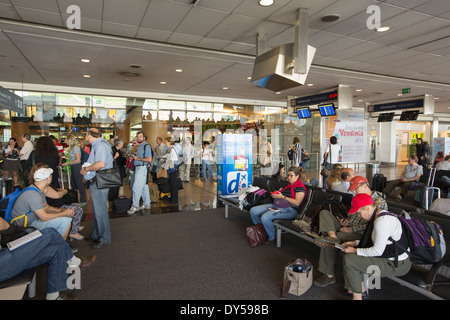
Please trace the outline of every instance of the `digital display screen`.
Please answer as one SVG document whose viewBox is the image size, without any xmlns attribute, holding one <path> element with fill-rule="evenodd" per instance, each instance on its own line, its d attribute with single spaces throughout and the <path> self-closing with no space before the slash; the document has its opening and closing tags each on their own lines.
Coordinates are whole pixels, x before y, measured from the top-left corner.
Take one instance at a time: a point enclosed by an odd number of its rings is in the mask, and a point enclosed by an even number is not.
<svg viewBox="0 0 450 320">
<path fill-rule="evenodd" d="M 298 118 L 301 119 L 307 118 L 311 118 L 311 114 L 309 108 L 301 108 L 297 109 Z"/>
<path fill-rule="evenodd" d="M 325 116 L 332 116 L 336 115 L 336 111 L 335 107 L 333 103 L 328 103 L 330 104 L 326 104 L 320 105 L 319 106 L 318 105 L 319 111 L 322 117 Z"/>
<path fill-rule="evenodd" d="M 413 111 L 403 111 L 400 118 L 400 121 L 406 121 L 417 120 L 418 116 L 420 111 L 419 110 L 415 110 Z"/>
<path fill-rule="evenodd" d="M 392 113 L 383 113 L 379 114 L 377 123 L 378 122 L 390 122 L 392 121 L 395 114 L 395 112 L 390 112 Z"/>
</svg>

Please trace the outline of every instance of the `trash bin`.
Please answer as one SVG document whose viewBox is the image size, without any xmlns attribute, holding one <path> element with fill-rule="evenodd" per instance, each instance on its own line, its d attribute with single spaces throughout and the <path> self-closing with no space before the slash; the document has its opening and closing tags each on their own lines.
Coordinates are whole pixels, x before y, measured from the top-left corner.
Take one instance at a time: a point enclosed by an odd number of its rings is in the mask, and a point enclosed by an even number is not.
<svg viewBox="0 0 450 320">
<path fill-rule="evenodd" d="M 376 163 L 367 163 L 366 166 L 366 179 L 368 180 L 369 186 L 372 186 L 373 176 L 380 173 L 380 164 Z"/>
<path fill-rule="evenodd" d="M 9 194 L 13 192 L 13 179 L 11 178 L 0 178 L 0 189 L 1 195 L 0 199 Z"/>
</svg>

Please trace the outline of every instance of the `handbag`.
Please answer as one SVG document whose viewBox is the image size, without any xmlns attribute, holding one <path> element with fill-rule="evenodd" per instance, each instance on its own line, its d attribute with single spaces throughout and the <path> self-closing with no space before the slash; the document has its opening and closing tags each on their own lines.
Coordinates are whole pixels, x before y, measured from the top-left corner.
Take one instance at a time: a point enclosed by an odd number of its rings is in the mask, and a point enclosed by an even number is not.
<svg viewBox="0 0 450 320">
<path fill-rule="evenodd" d="M 287 264 L 284 269 L 283 283 L 281 291 L 281 297 L 286 298 L 288 294 L 299 296 L 303 294 L 311 287 L 313 280 L 313 267 L 310 262 L 305 259 L 296 259 Z"/>
<path fill-rule="evenodd" d="M 112 209 L 113 213 L 116 214 L 125 214 L 131 208 L 132 204 L 132 199 L 128 198 L 124 196 L 120 196 L 119 198 L 113 200 Z"/>
<path fill-rule="evenodd" d="M 268 236 L 262 224 L 258 224 L 256 225 L 250 226 L 246 228 L 246 233 L 248 237 L 249 244 L 251 247 L 255 247 L 263 244 L 268 240 Z"/>
<path fill-rule="evenodd" d="M 326 166 L 327 161 L 326 160 L 328 156 L 328 154 L 326 158 L 325 156 L 324 159 L 323 166 L 324 166 L 320 173 L 322 177 L 327 178 L 331 175 L 331 170 L 327 169 Z M 330 146 L 330 162 L 331 160 L 331 144 Z"/>
<path fill-rule="evenodd" d="M 275 198 L 277 199 L 274 199 L 273 203 L 276 207 L 280 208 L 284 208 L 291 207 L 291 205 L 287 200 L 283 199 Z"/>
<path fill-rule="evenodd" d="M 120 187 L 122 184 L 122 179 L 119 168 L 118 168 L 116 163 L 114 160 L 114 154 L 111 148 L 111 152 L 113 161 L 113 168 L 100 170 L 96 172 L 96 176 L 94 178 L 96 183 L 97 189 L 103 189 L 116 187 Z"/>
<path fill-rule="evenodd" d="M 112 168 L 110 169 L 106 169 L 98 171 L 97 171 L 95 179 L 96 181 L 97 189 L 103 189 L 115 187 L 120 187 L 122 181 L 119 169 L 117 168 Z"/>
</svg>

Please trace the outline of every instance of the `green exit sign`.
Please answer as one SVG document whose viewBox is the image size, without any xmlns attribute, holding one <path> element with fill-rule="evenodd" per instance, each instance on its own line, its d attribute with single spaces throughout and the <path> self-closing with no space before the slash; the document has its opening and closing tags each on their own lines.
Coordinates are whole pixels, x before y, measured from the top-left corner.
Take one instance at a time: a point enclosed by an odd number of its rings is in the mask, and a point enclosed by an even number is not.
<svg viewBox="0 0 450 320">
<path fill-rule="evenodd" d="M 402 89 L 402 94 L 407 94 L 411 93 L 411 89 L 409 88 L 404 88 L 406 89 Z"/>
</svg>

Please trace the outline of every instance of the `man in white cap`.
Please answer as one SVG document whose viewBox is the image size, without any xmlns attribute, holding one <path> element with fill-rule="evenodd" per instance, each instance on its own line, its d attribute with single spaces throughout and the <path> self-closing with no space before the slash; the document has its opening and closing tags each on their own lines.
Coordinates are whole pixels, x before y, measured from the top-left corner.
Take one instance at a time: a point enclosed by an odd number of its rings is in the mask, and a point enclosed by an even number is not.
<svg viewBox="0 0 450 320">
<path fill-rule="evenodd" d="M 67 239 L 71 226 L 72 218 L 74 211 L 69 208 L 64 210 L 50 206 L 47 203 L 44 191 L 51 183 L 53 170 L 50 168 L 40 168 L 34 174 L 34 184 L 24 190 L 16 200 L 12 209 L 12 223 L 17 226 L 22 227 L 26 227 L 30 226 L 40 230 L 47 228 L 55 228 L 64 239 Z"/>
</svg>

